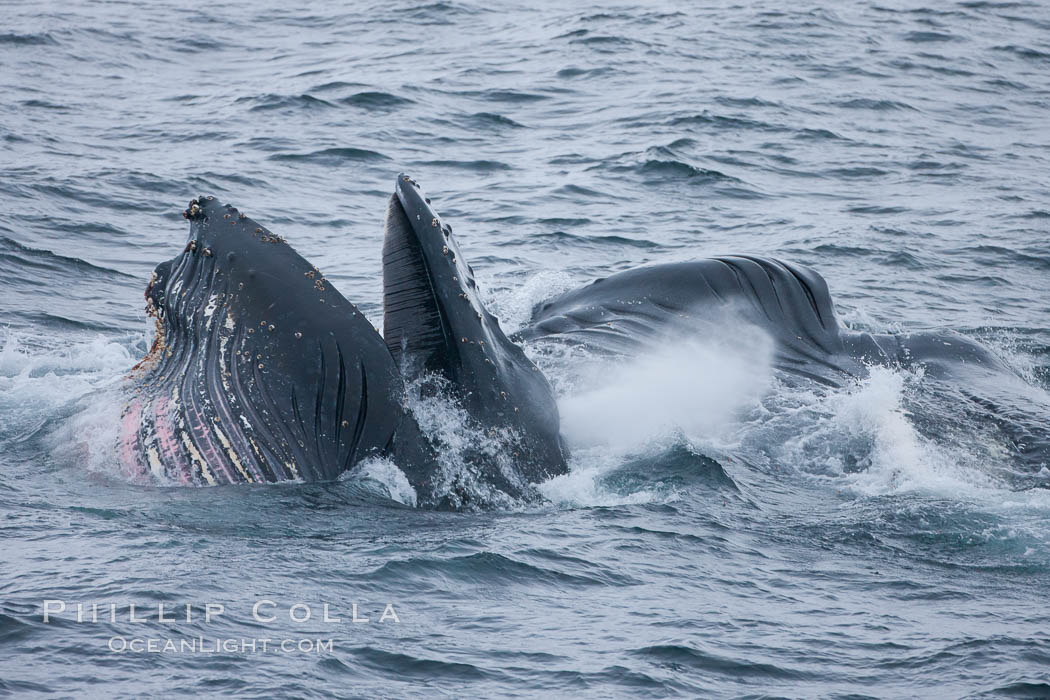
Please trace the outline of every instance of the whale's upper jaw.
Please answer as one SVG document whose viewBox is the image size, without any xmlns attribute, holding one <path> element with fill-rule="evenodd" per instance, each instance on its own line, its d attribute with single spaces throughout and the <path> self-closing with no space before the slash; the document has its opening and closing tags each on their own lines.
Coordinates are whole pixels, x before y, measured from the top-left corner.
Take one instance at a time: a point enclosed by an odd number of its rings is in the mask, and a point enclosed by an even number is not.
<svg viewBox="0 0 1050 700">
<path fill-rule="evenodd" d="M 507 426 L 522 436 L 520 472 L 532 482 L 567 470 L 560 445 L 558 412 L 551 387 L 536 366 L 525 355 L 521 348 L 506 337 L 496 318 L 487 311 L 479 295 L 473 272 L 461 253 L 450 226 L 444 224 L 417 183 L 405 174 L 397 176 L 395 192 L 389 203 L 383 255 L 384 275 L 384 333 L 387 346 L 406 374 L 425 372 L 443 375 L 474 418 L 483 426 Z"/>
<path fill-rule="evenodd" d="M 387 344 L 395 358 L 402 363 L 422 362 L 421 370 L 442 372 L 455 384 L 470 384 L 520 363 L 532 370 L 533 365 L 503 332 L 496 317 L 489 313 L 480 297 L 472 270 L 461 254 L 450 225 L 444 223 L 416 182 L 402 173 L 397 179 L 396 189 L 388 208 L 387 233 L 384 242 L 384 331 Z"/>
<path fill-rule="evenodd" d="M 498 320 L 488 312 L 479 297 L 472 270 L 460 253 L 450 226 L 443 223 L 415 181 L 403 174 L 398 176 L 396 189 L 388 208 L 387 233 L 384 243 L 384 329 L 388 346 L 396 360 L 422 362 L 425 370 L 444 372 L 450 380 L 458 381 L 457 371 L 464 362 L 469 364 L 472 357 L 497 361 L 498 353 L 485 351 L 498 345 L 513 346 L 500 329 Z M 474 352 L 467 352 L 472 345 Z"/>
</svg>

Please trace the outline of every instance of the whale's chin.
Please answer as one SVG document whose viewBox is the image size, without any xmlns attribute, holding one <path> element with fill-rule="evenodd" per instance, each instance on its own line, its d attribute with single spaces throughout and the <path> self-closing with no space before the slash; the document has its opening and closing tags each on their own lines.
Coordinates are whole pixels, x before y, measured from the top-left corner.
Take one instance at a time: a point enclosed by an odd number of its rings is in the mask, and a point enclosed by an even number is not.
<svg viewBox="0 0 1050 700">
<path fill-rule="evenodd" d="M 400 402 L 403 391 L 400 374 L 376 329 L 323 276 L 280 237 L 236 209 L 206 196 L 193 200 L 184 214 L 190 222 L 190 237 L 179 255 L 157 267 L 146 290 L 147 312 L 156 320 L 155 340 L 148 354 L 129 374 L 120 453 L 127 469 L 165 483 L 204 485 L 330 480 L 372 455 L 389 454 L 398 428 L 407 420 Z"/>
</svg>

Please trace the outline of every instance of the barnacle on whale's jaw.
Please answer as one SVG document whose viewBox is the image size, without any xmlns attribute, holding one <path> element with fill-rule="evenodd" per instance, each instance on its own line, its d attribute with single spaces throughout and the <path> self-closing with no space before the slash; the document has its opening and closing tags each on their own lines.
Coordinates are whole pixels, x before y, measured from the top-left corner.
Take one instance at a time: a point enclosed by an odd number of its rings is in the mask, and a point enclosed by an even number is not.
<svg viewBox="0 0 1050 700">
<path fill-rule="evenodd" d="M 190 202 L 186 210 L 183 211 L 183 217 L 189 220 L 194 220 L 200 218 L 202 215 L 202 209 L 197 199 L 190 200 Z"/>
</svg>

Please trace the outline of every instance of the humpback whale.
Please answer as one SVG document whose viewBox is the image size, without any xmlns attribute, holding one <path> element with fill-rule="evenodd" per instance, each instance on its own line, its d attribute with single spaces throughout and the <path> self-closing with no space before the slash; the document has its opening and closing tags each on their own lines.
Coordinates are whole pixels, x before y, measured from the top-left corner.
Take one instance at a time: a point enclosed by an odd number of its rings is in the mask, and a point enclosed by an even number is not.
<svg viewBox="0 0 1050 700">
<path fill-rule="evenodd" d="M 389 457 L 399 466 L 423 504 L 462 506 L 462 484 L 438 479 L 434 448 L 406 406 L 406 379 L 427 382 L 427 391 L 447 391 L 487 440 L 499 442 L 508 459 L 495 461 L 484 454 L 466 455 L 477 478 L 513 497 L 527 495 L 529 485 L 565 471 L 555 399 L 546 378 L 505 335 L 481 301 L 472 275 L 447 225 L 443 226 L 415 182 L 401 175 L 389 205 L 384 252 L 385 340 L 353 304 L 281 237 L 234 208 L 207 196 L 192 200 L 184 214 L 190 225 L 190 237 L 181 254 L 157 267 L 146 291 L 147 313 L 156 320 L 153 347 L 128 377 L 119 452 L 128 473 L 171 483 L 198 485 L 333 480 L 369 457 Z"/>
<path fill-rule="evenodd" d="M 550 339 L 589 346 L 600 351 L 629 354 L 682 335 L 721 334 L 734 331 L 725 327 L 728 322 L 753 326 L 767 332 L 774 342 L 774 365 L 781 372 L 837 387 L 849 378 L 865 377 L 870 364 L 910 365 L 919 362 L 933 363 L 946 374 L 953 365 L 967 364 L 1005 372 L 1009 371 L 999 358 L 975 341 L 955 333 L 875 334 L 848 330 L 837 320 L 827 282 L 813 269 L 781 260 L 747 255 L 732 255 L 678 263 L 660 264 L 629 270 L 598 280 L 543 303 L 535 309 L 529 326 L 512 335 L 517 342 Z"/>
</svg>

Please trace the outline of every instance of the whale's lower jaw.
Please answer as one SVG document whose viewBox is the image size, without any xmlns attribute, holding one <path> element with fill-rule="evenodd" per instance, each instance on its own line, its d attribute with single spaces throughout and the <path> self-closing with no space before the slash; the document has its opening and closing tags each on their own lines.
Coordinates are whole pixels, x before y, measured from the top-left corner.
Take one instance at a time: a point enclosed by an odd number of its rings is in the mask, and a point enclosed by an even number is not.
<svg viewBox="0 0 1050 700">
<path fill-rule="evenodd" d="M 129 375 L 126 389 L 129 399 L 122 422 L 120 456 L 128 472 L 170 483 L 202 485 L 331 480 L 364 459 L 388 451 L 405 416 L 401 404 L 404 388 L 398 371 L 380 336 L 366 319 L 327 282 L 323 276 L 280 238 L 233 208 L 202 197 L 185 212 L 191 223 L 190 239 L 181 255 L 159 266 L 147 291 L 147 309 L 157 320 L 157 340 L 147 357 Z M 421 483 L 429 464 L 406 465 L 410 482 Z"/>
</svg>

